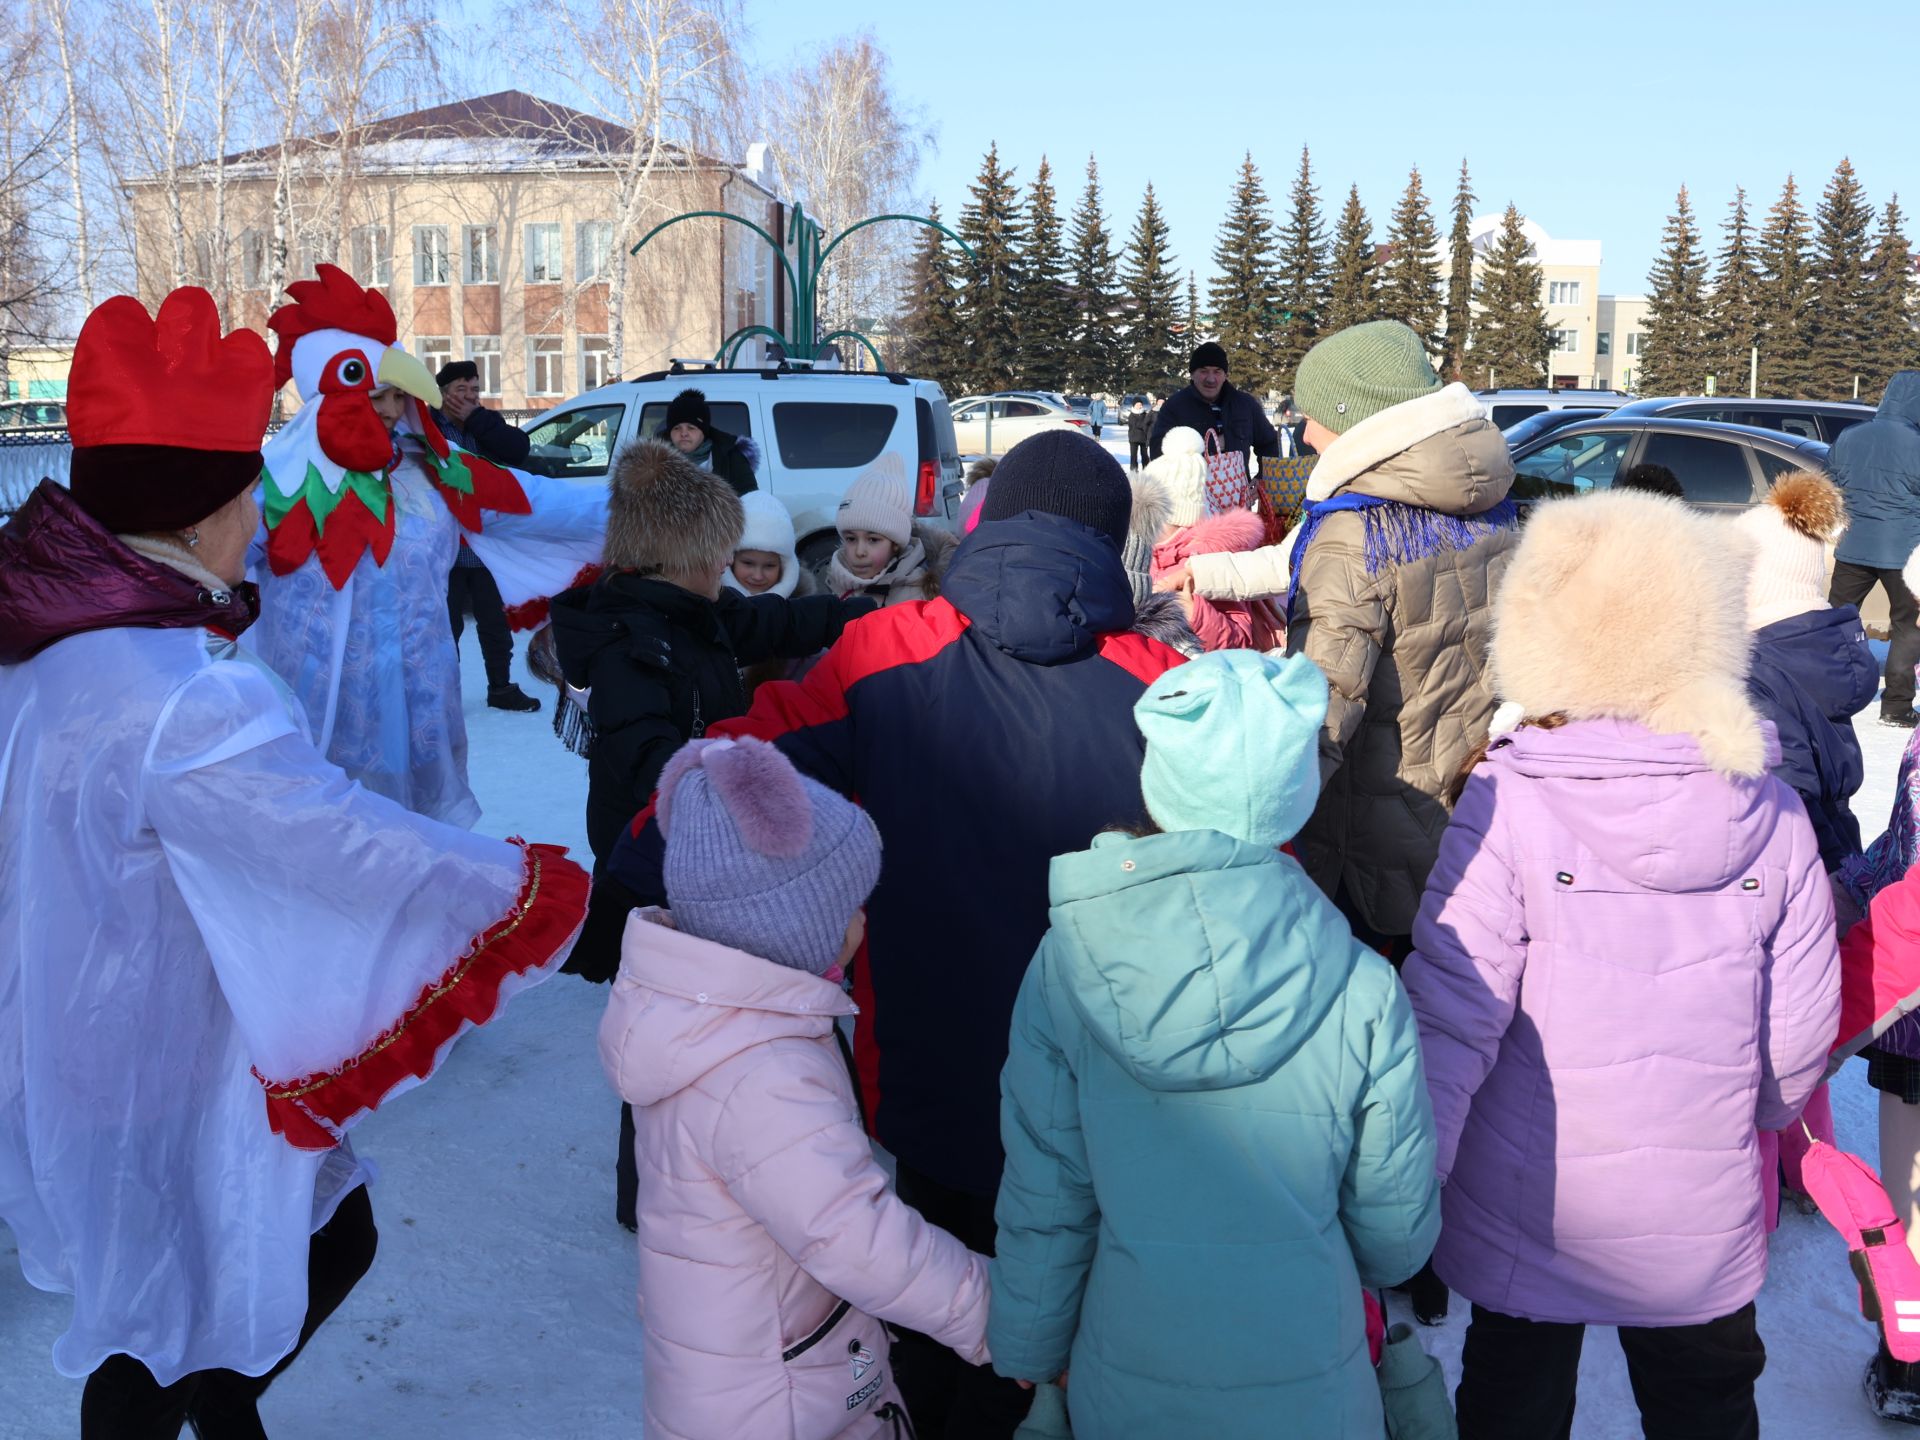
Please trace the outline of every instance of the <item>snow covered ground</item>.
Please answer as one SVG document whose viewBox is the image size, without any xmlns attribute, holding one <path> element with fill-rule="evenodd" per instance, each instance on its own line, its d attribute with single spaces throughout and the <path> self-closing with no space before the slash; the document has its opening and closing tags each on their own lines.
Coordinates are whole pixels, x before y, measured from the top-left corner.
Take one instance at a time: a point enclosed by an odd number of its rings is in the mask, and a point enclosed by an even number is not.
<svg viewBox="0 0 1920 1440">
<path fill-rule="evenodd" d="M 276 1440 L 330 1440 L 342 1434 L 439 1440 L 609 1440 L 639 1435 L 641 1386 L 632 1240 L 612 1219 L 612 1167 L 617 1109 L 595 1057 L 594 1034 L 605 992 L 565 975 L 519 999 L 500 1022 L 466 1037 L 436 1080 L 358 1128 L 357 1147 L 382 1168 L 373 1196 L 382 1245 L 373 1270 L 263 1403 L 263 1419 Z M 1788 1211 L 1773 1246 L 1772 1274 L 1759 1302 L 1759 1325 L 1770 1352 L 1759 1403 L 1769 1433 L 1835 1439 L 1904 1433 L 1871 1417 L 1860 1398 L 1860 1373 L 1874 1346 L 1873 1328 L 1859 1318 L 1843 1245 L 1822 1220 Z M 554 742 L 548 718 L 488 711 L 475 646 L 467 645 L 465 682 L 474 776 L 487 832 L 569 844 L 583 854 L 584 766 Z M 69 1317 L 69 1300 L 33 1291 L 21 1278 L 9 1233 L 0 1226 L 0 1438 L 42 1440 L 76 1433 L 80 1386 L 54 1374 L 48 1351 Z M 1621 1440 L 1641 1433 L 1619 1352 L 1608 1331 L 1593 1331 L 1585 1348 L 1576 1438 Z M 1859 727 L 1867 752 L 1867 786 L 1856 807 L 1871 835 L 1883 824 L 1905 735 L 1868 722 Z M 1840 1142 L 1872 1161 L 1876 1157 L 1875 1098 L 1855 1062 L 1832 1087 Z M 1456 1296 L 1454 1317 L 1421 1336 L 1455 1378 L 1467 1307 Z M 521 684 L 550 703 L 551 691 L 521 674 Z"/>
</svg>

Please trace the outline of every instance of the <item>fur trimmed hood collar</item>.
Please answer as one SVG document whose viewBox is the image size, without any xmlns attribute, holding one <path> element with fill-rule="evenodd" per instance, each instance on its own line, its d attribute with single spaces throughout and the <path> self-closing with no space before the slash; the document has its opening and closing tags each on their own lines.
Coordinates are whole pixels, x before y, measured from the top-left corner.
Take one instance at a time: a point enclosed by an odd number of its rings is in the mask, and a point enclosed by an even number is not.
<svg viewBox="0 0 1920 1440">
<path fill-rule="evenodd" d="M 1475 515 L 1506 499 L 1514 474 L 1505 438 L 1492 424 L 1483 405 L 1464 385 L 1456 382 L 1428 395 L 1390 407 L 1355 426 L 1322 452 L 1308 479 L 1307 502 L 1319 503 L 1350 487 L 1357 492 L 1454 514 Z"/>
<path fill-rule="evenodd" d="M 1562 712 L 1574 720 L 1625 719 L 1660 734 L 1691 736 L 1707 766 L 1729 778 L 1756 778 L 1768 770 L 1769 736 L 1746 691 L 1751 639 L 1747 624 L 1747 574 L 1753 559 L 1751 544 L 1727 521 L 1699 514 L 1677 500 L 1635 491 L 1618 490 L 1541 504 L 1523 533 L 1495 602 L 1491 658 L 1498 694 L 1530 717 Z"/>
</svg>

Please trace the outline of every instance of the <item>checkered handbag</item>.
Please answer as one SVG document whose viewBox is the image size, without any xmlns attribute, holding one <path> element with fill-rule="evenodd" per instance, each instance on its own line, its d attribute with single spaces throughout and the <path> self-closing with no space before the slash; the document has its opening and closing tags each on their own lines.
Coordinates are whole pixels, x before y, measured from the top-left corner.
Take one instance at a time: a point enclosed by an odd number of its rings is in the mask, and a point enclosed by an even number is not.
<svg viewBox="0 0 1920 1440">
<path fill-rule="evenodd" d="M 1206 472 L 1204 487 L 1207 514 L 1215 515 L 1249 508 L 1254 499 L 1253 488 L 1247 471 L 1245 451 L 1223 451 L 1218 431 L 1208 430 L 1204 445 L 1204 457 Z"/>
<path fill-rule="evenodd" d="M 1303 508 L 1308 477 L 1317 459 L 1317 454 L 1291 457 L 1261 457 L 1256 509 L 1265 522 L 1268 544 L 1276 543 L 1293 528 Z"/>
</svg>

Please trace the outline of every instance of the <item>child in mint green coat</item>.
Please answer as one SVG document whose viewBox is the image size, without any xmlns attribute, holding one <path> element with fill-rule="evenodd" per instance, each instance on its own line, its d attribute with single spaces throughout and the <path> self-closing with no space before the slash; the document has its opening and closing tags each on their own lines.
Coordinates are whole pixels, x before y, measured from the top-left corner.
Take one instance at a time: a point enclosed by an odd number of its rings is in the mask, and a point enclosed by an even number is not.
<svg viewBox="0 0 1920 1440">
<path fill-rule="evenodd" d="M 1318 788 L 1317 736 L 1327 707 L 1326 680 L 1309 660 L 1223 650 L 1156 679 L 1134 710 L 1147 744 L 1141 784 L 1158 834 L 1107 833 L 1051 864 L 1051 924 L 1018 995 L 1002 1089 L 1003 1174 L 989 1335 L 997 1371 L 1040 1384 L 1071 1368 L 1067 1398 L 1075 1440 L 1182 1435 L 1378 1440 L 1385 1428 L 1364 1329 L 1362 1288 L 1404 1281 L 1427 1259 L 1439 1229 L 1434 1132 L 1412 1010 L 1391 966 L 1352 938 L 1346 922 L 1292 859 L 1278 852 L 1313 810 Z"/>
</svg>

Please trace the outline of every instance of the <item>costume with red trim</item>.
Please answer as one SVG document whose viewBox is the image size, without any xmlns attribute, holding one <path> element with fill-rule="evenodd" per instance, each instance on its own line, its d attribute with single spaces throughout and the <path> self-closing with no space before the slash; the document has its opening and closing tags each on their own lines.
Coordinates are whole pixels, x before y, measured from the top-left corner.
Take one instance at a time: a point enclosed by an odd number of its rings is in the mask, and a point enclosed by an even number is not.
<svg viewBox="0 0 1920 1440">
<path fill-rule="evenodd" d="M 855 620 L 803 681 L 763 684 L 747 716 L 709 727 L 709 735 L 747 734 L 773 741 L 806 773 L 863 803 L 878 825 L 885 845 L 882 877 L 868 904 L 868 964 L 855 983 L 864 1016 L 855 1038 L 865 1103 L 879 1139 L 905 1164 L 951 1188 L 993 1195 L 1001 1170 L 997 1087 L 1018 985 L 1048 923 L 1048 869 L 1053 856 L 1084 849 L 1099 830 L 1143 820 L 1139 778 L 1144 746 L 1131 710 L 1147 683 L 1187 658 L 1167 642 L 1193 643 L 1181 625 L 1165 623 L 1172 597 L 1158 597 L 1138 614 L 1114 543 L 1089 527 L 1039 511 L 981 525 L 958 549 L 937 600 L 898 605 Z M 660 903 L 657 830 L 644 817 L 613 852 L 610 872 L 646 903 Z"/>
<path fill-rule="evenodd" d="M 299 695 L 322 750 L 366 786 L 434 819 L 471 826 L 480 814 L 466 781 L 466 744 L 456 648 L 446 620 L 446 582 L 463 539 L 492 573 L 511 616 L 533 624 L 546 602 L 598 558 L 605 527 L 606 492 L 503 467 L 451 444 L 431 417 L 441 393 L 426 369 L 396 343 L 396 322 L 386 298 L 324 263 L 316 280 L 296 282 L 268 323 L 278 337 L 274 378 L 295 384 L 304 405 L 264 446 L 265 471 L 260 492 L 265 534 L 253 568 L 264 595 L 264 616 L 250 643 Z M 396 434 L 390 434 L 371 404 L 374 390 L 395 387 L 409 398 Z"/>
<path fill-rule="evenodd" d="M 0 1206 L 31 1284 L 74 1295 L 73 1325 L 53 1347 L 60 1373 L 84 1378 L 116 1352 L 143 1362 L 159 1385 L 215 1367 L 261 1376 L 295 1345 L 307 1308 L 309 1238 L 364 1175 L 342 1137 L 360 1116 L 432 1074 L 460 1033 L 493 1017 L 509 995 L 550 975 L 582 920 L 587 879 L 559 850 L 494 840 L 424 818 L 359 786 L 316 750 L 289 687 L 234 640 L 256 613 L 251 586 L 229 586 L 201 564 L 207 545 L 114 532 L 100 514 L 130 513 L 108 466 L 91 501 L 46 483 L 0 536 L 0 1038 Z M 90 317 L 77 342 L 72 427 L 79 454 L 98 436 L 186 455 L 210 438 L 193 405 L 218 393 L 240 441 L 263 432 L 273 385 L 271 356 L 257 334 L 221 336 L 212 298 L 191 289 L 168 297 L 156 322 L 132 299 L 111 300 Z M 116 365 L 142 375 L 141 405 L 183 417 L 177 435 L 151 429 L 130 442 L 96 421 L 95 406 L 124 410 L 128 396 L 96 381 Z M 153 483 L 145 471 L 124 475 L 128 488 Z"/>
</svg>

